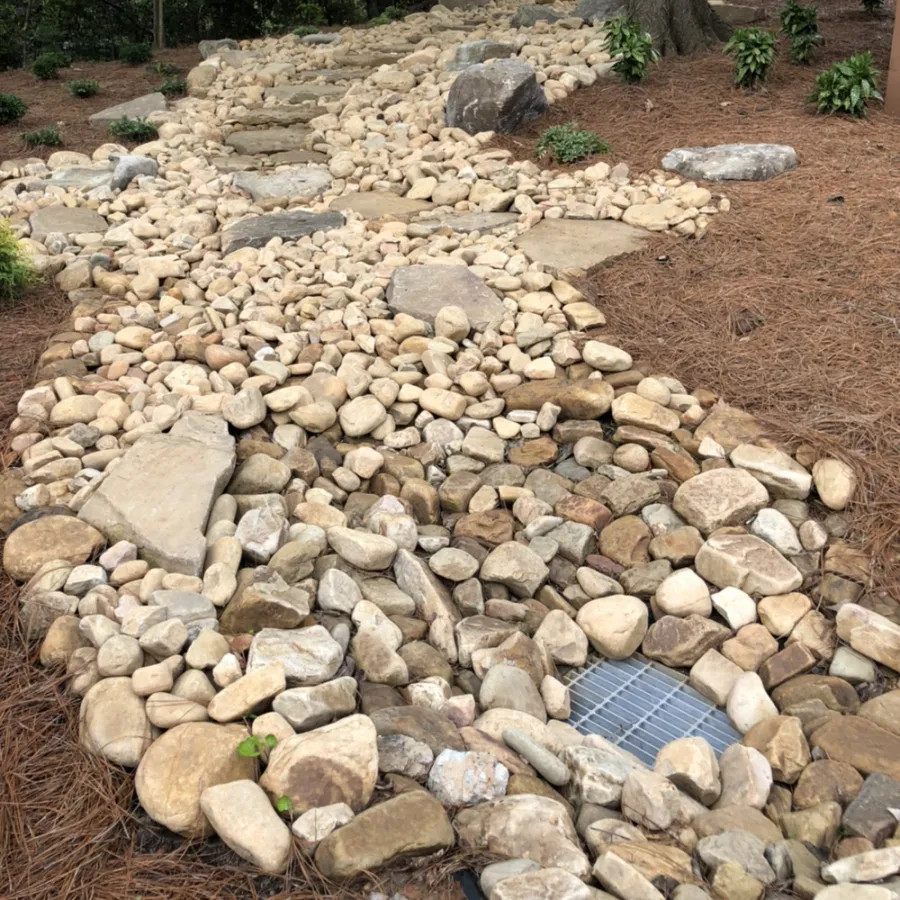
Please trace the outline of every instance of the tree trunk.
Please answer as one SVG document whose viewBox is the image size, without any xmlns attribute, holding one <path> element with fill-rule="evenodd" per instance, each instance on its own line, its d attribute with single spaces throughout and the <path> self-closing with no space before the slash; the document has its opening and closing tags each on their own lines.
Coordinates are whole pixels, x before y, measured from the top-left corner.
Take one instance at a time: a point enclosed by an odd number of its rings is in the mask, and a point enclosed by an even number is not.
<svg viewBox="0 0 900 900">
<path fill-rule="evenodd" d="M 732 29 L 715 13 L 706 0 L 626 0 L 626 10 L 628 17 L 638 20 L 652 36 L 656 47 L 662 55 L 689 55 L 706 50 L 729 37 Z"/>
<path fill-rule="evenodd" d="M 164 3 L 164 0 L 153 0 L 153 50 L 158 51 L 165 49 Z"/>
</svg>

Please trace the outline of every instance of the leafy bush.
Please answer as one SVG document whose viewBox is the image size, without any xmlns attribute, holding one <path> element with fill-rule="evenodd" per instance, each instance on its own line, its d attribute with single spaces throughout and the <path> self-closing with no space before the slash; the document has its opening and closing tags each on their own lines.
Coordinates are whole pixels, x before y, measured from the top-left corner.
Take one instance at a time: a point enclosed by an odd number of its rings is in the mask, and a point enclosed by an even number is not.
<svg viewBox="0 0 900 900">
<path fill-rule="evenodd" d="M 317 31 L 318 28 L 327 25 L 328 21 L 323 7 L 319 3 L 313 2 L 300 2 L 297 8 L 297 20 L 300 26 L 315 27 Z"/>
<path fill-rule="evenodd" d="M 157 89 L 158 92 L 162 93 L 167 97 L 184 96 L 187 91 L 187 85 L 186 80 L 178 78 L 169 78 L 160 85 Z"/>
<path fill-rule="evenodd" d="M 150 45 L 145 43 L 133 43 L 121 45 L 119 52 L 120 58 L 129 65 L 136 66 L 149 62 L 152 58 L 152 53 Z"/>
<path fill-rule="evenodd" d="M 386 25 L 403 18 L 405 14 L 404 10 L 394 5 L 390 5 L 383 10 L 379 15 L 371 20 L 370 24 L 374 26 L 382 25 Z"/>
<path fill-rule="evenodd" d="M 157 127 L 143 118 L 130 119 L 127 115 L 110 123 L 108 129 L 110 135 L 126 142 L 141 143 L 153 140 L 158 136 Z"/>
<path fill-rule="evenodd" d="M 54 80 L 58 78 L 58 72 L 59 64 L 56 55 L 51 53 L 46 53 L 38 56 L 34 61 L 32 68 L 33 73 L 41 80 Z"/>
<path fill-rule="evenodd" d="M 59 130 L 53 127 L 49 127 L 35 131 L 23 133 L 21 137 L 29 147 L 57 147 L 61 146 L 63 142 Z"/>
<path fill-rule="evenodd" d="M 578 161 L 592 154 L 609 152 L 611 148 L 593 132 L 577 129 L 577 124 L 572 121 L 563 125 L 549 127 L 542 134 L 536 146 L 536 152 L 539 158 L 549 155 L 559 163 L 570 163 Z"/>
<path fill-rule="evenodd" d="M 809 102 L 816 102 L 818 113 L 845 113 L 853 117 L 864 117 L 866 113 L 866 105 L 869 100 L 882 101 L 883 97 L 876 88 L 880 71 L 874 68 L 871 52 L 865 52 L 848 58 L 837 63 L 817 76 L 815 88 L 808 97 Z"/>
<path fill-rule="evenodd" d="M 882 9 L 883 5 L 883 0 L 861 0 L 862 5 L 868 14 L 873 14 L 878 10 Z"/>
<path fill-rule="evenodd" d="M 182 68 L 172 63 L 161 61 L 155 61 L 150 68 L 153 72 L 167 78 L 171 78 L 179 75 L 183 72 Z"/>
<path fill-rule="evenodd" d="M 293 29 L 293 33 L 301 38 L 313 34 L 319 33 L 320 29 L 318 27 L 310 25 L 302 25 Z"/>
<path fill-rule="evenodd" d="M 817 8 L 812 6 L 801 6 L 793 0 L 788 0 L 780 15 L 783 33 L 787 35 L 791 41 L 791 61 L 798 64 L 808 63 L 814 48 L 824 40 L 817 28 Z"/>
<path fill-rule="evenodd" d="M 77 80 L 68 83 L 68 87 L 71 94 L 74 97 L 83 99 L 92 97 L 100 92 L 100 86 L 99 82 L 92 80 Z"/>
<path fill-rule="evenodd" d="M 751 27 L 735 30 L 723 51 L 736 61 L 735 83 L 743 87 L 753 88 L 759 83 L 765 81 L 769 69 L 775 57 L 776 38 L 774 34 L 758 27 Z"/>
<path fill-rule="evenodd" d="M 659 59 L 659 53 L 654 49 L 651 35 L 644 31 L 640 23 L 624 16 L 606 22 L 607 34 L 603 49 L 613 57 L 622 57 L 611 68 L 625 83 L 638 83 L 646 77 L 649 65 Z"/>
<path fill-rule="evenodd" d="M 27 105 L 18 96 L 7 94 L 0 94 L 0 126 L 17 120 L 23 117 L 27 111 Z"/>
<path fill-rule="evenodd" d="M 0 301 L 8 301 L 13 300 L 20 296 L 29 285 L 36 281 L 37 276 L 28 258 L 11 229 L 7 221 L 0 219 Z"/>
</svg>

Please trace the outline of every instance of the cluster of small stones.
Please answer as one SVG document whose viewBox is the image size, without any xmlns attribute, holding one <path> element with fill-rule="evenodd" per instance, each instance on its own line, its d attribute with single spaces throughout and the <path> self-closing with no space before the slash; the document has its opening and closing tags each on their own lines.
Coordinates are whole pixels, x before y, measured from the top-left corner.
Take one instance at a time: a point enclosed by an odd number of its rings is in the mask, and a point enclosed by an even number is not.
<svg viewBox="0 0 900 900">
<path fill-rule="evenodd" d="M 264 872 L 284 872 L 298 843 L 328 877 L 343 878 L 458 845 L 510 858 L 480 873 L 490 899 L 752 900 L 784 890 L 824 900 L 892 900 L 900 853 L 895 833 L 900 780 L 900 691 L 874 690 L 900 671 L 900 630 L 890 602 L 866 592 L 869 560 L 843 540 L 855 481 L 851 468 L 802 447 L 792 456 L 769 443 L 754 418 L 642 366 L 603 336 L 604 316 L 565 280 L 523 255 L 506 237 L 326 209 L 329 198 L 372 194 L 386 203 L 412 191 L 461 215 L 490 213 L 483 200 L 500 190 L 525 221 L 565 214 L 579 203 L 607 213 L 650 206 L 667 191 L 710 192 L 657 179 L 608 181 L 600 166 L 572 176 L 574 187 L 439 123 L 457 44 L 480 34 L 510 39 L 556 100 L 605 64 L 594 33 L 564 19 L 523 32 L 508 27 L 508 10 L 477 9 L 485 24 L 456 35 L 467 15 L 438 8 L 385 30 L 341 33 L 338 45 L 272 40 L 211 56 L 204 94 L 162 114 L 161 140 L 103 170 L 7 166 L 0 201 L 74 302 L 72 330 L 54 337 L 12 426 L 22 465 L 3 478 L 4 569 L 23 585 L 20 616 L 45 665 L 64 665 L 81 703 L 81 739 L 88 748 L 135 773 L 138 800 L 153 819 L 186 838 L 214 834 Z M 651 768 L 607 741 L 572 729 L 565 670 L 584 665 L 591 651 L 613 660 L 642 655 L 688 672 L 691 685 L 726 711 L 743 738 L 718 758 L 700 737 L 672 741 Z M 311 152 L 330 155 L 294 176 L 326 186 L 313 205 L 255 204 L 234 187 L 222 140 L 263 133 L 229 128 L 264 109 L 265 90 L 337 64 L 340 47 L 370 53 L 403 43 L 402 58 L 314 108 Z"/>
</svg>

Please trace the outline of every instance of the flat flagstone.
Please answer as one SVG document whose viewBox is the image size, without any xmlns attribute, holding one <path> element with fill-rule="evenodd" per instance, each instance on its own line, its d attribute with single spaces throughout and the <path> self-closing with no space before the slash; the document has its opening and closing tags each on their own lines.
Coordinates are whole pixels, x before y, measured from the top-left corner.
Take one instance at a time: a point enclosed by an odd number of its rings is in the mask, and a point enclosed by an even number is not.
<svg viewBox="0 0 900 900">
<path fill-rule="evenodd" d="M 30 218 L 33 239 L 39 240 L 51 233 L 74 234 L 98 233 L 105 234 L 109 227 L 105 219 L 95 211 L 87 208 L 72 208 L 61 205 L 56 205 L 40 208 Z"/>
<path fill-rule="evenodd" d="M 300 128 L 272 128 L 233 132 L 226 140 L 226 144 L 235 148 L 239 153 L 251 155 L 256 154 L 267 154 L 284 151 L 302 149 L 311 133 L 310 129 Z"/>
<path fill-rule="evenodd" d="M 433 204 L 427 201 L 411 200 L 390 192 L 357 192 L 337 199 L 331 204 L 330 209 L 355 212 L 367 219 L 374 219 L 389 215 L 398 219 L 407 219 L 417 213 L 433 208 Z"/>
<path fill-rule="evenodd" d="M 105 126 L 126 116 L 130 118 L 144 118 L 154 112 L 163 111 L 167 109 L 166 97 L 162 93 L 154 92 L 100 111 L 90 116 L 88 120 L 89 124 L 95 126 Z"/>
<path fill-rule="evenodd" d="M 234 186 L 248 192 L 255 201 L 291 200 L 296 199 L 310 200 L 322 194 L 333 181 L 327 170 L 307 167 L 298 168 L 271 174 L 263 174 L 255 172 L 239 172 L 235 174 L 233 181 Z"/>
<path fill-rule="evenodd" d="M 449 228 L 456 233 L 467 233 L 475 231 L 487 233 L 509 226 L 517 222 L 520 217 L 515 213 L 493 212 L 474 212 L 472 213 L 449 213 L 436 218 L 418 219 L 413 223 L 413 227 L 421 233 L 432 233 L 443 228 Z"/>
<path fill-rule="evenodd" d="M 340 227 L 344 222 L 344 217 L 338 213 L 313 213 L 307 210 L 295 210 L 287 212 L 248 217 L 237 222 L 225 229 L 223 237 L 223 249 L 226 254 L 243 247 L 263 247 L 274 237 L 280 237 L 286 240 L 294 240 L 305 235 Z"/>
<path fill-rule="evenodd" d="M 229 118 L 229 122 L 250 128 L 264 126 L 272 126 L 287 127 L 300 124 L 305 124 L 321 113 L 321 109 L 311 103 L 291 104 L 257 108 L 234 114 Z"/>
<path fill-rule="evenodd" d="M 335 99 L 344 95 L 349 87 L 329 84 L 322 85 L 318 84 L 290 84 L 266 89 L 264 96 L 268 99 L 273 98 L 287 104 L 317 103 L 320 98 Z"/>
<path fill-rule="evenodd" d="M 648 237 L 647 232 L 642 229 L 612 220 L 545 219 L 518 237 L 514 243 L 534 262 L 539 262 L 550 268 L 560 272 L 576 269 L 586 270 L 608 259 L 643 249 Z"/>
</svg>

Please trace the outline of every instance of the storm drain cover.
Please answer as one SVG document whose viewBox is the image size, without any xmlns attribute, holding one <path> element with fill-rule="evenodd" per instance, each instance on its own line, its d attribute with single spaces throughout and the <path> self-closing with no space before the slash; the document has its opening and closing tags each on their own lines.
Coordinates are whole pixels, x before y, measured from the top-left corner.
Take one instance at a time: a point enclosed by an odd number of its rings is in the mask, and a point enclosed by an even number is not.
<svg viewBox="0 0 900 900">
<path fill-rule="evenodd" d="M 583 734 L 597 734 L 630 752 L 652 767 L 659 750 L 670 741 L 685 737 L 704 737 L 718 755 L 729 746 L 741 740 L 741 736 L 731 725 L 725 713 L 688 685 L 686 675 L 637 655 L 621 662 L 590 655 L 584 667 L 570 670 L 563 679 L 570 689 L 571 705 L 570 724 Z"/>
</svg>

